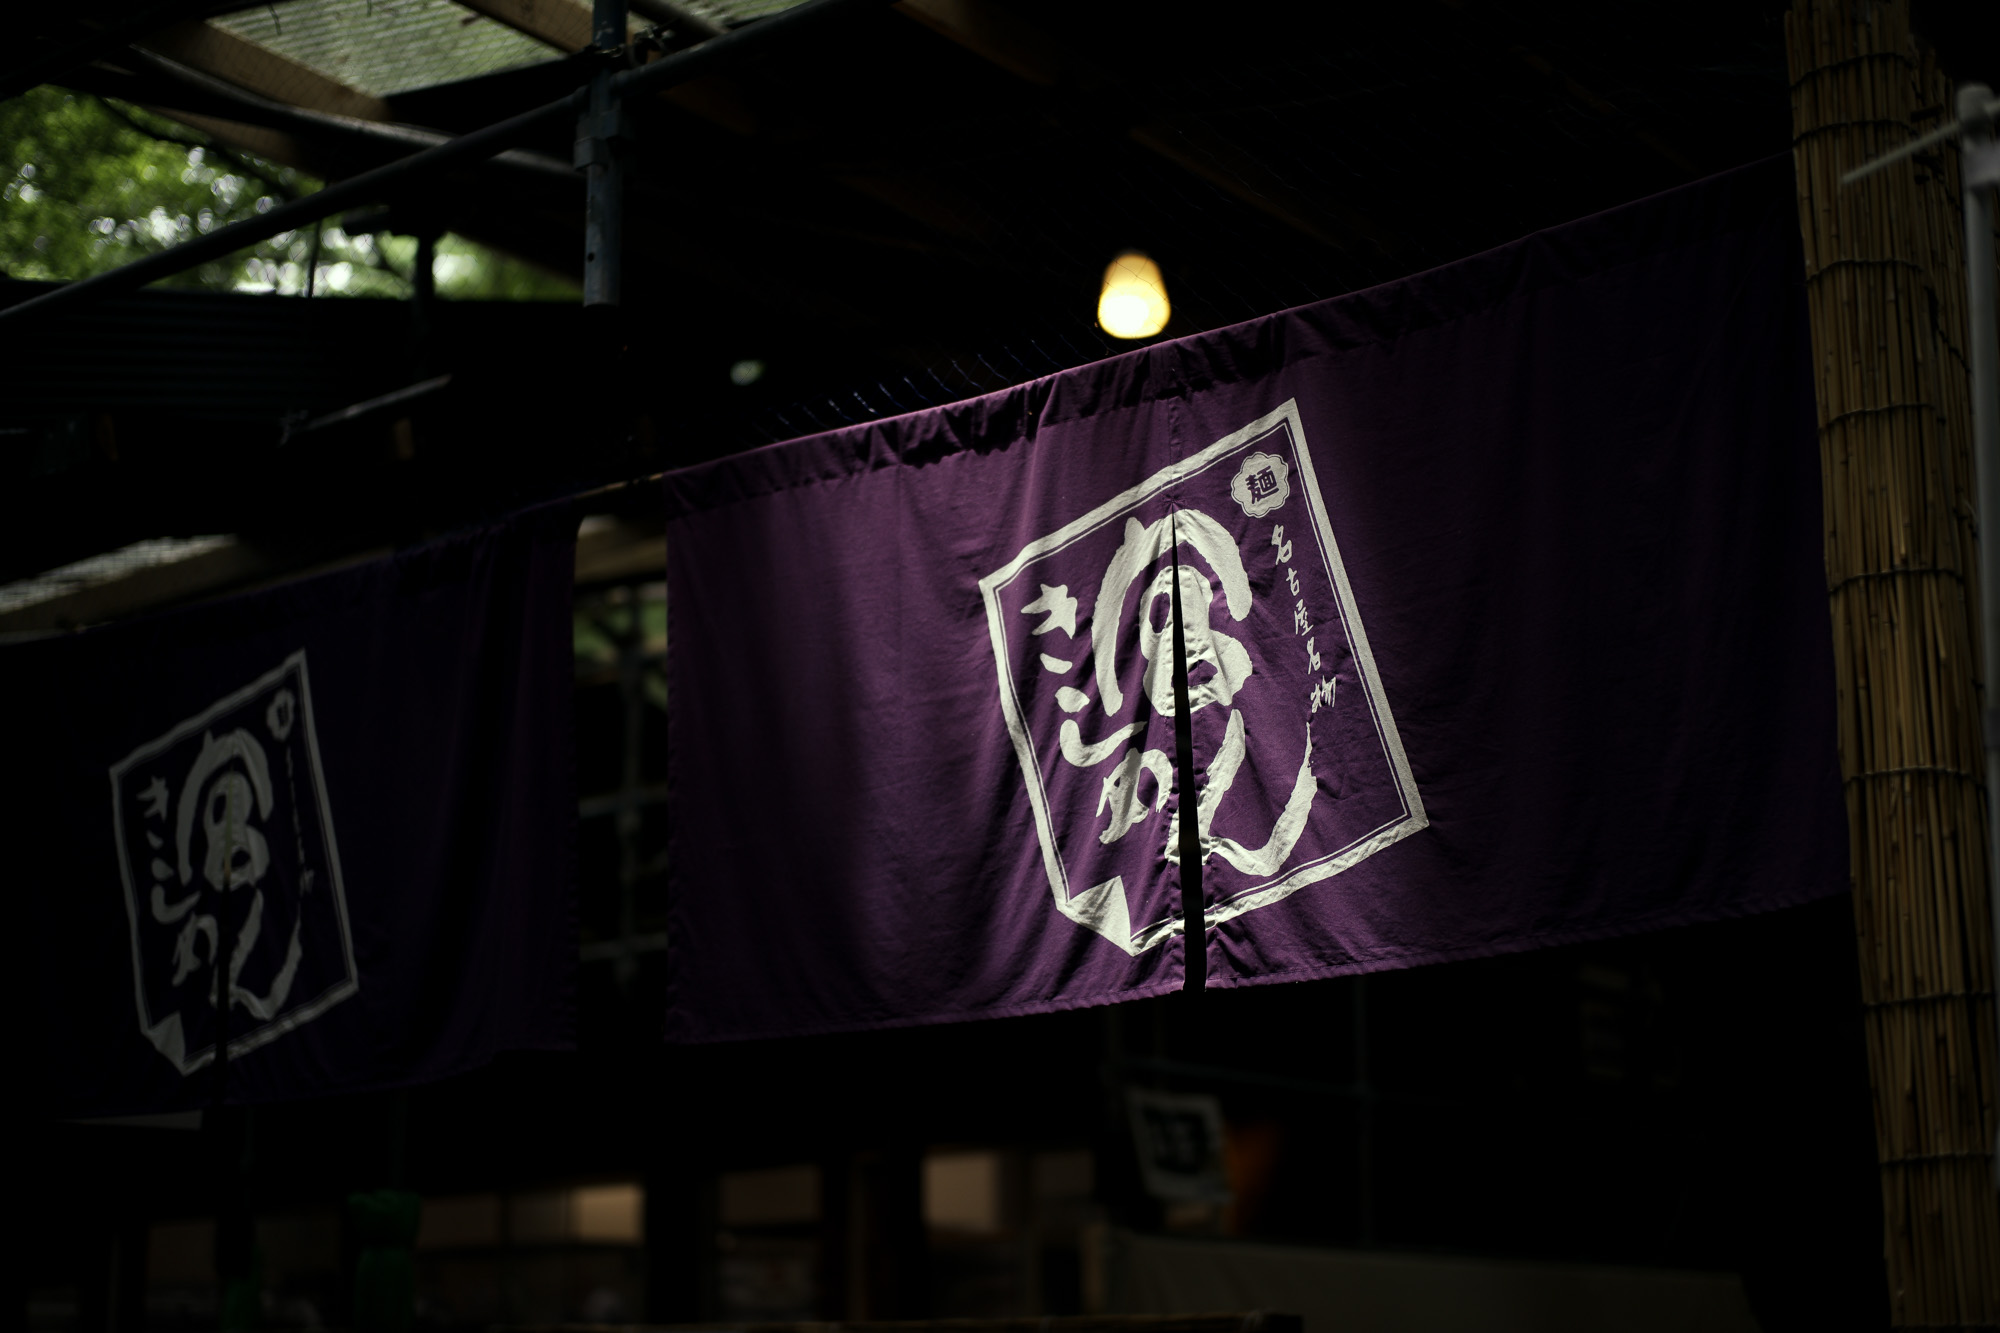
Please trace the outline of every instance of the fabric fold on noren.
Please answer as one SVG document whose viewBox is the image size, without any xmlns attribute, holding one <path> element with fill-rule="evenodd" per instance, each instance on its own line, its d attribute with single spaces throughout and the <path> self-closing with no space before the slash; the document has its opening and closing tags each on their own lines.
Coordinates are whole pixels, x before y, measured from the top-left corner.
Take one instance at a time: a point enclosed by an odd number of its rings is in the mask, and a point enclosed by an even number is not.
<svg viewBox="0 0 2000 1333">
<path fill-rule="evenodd" d="M 575 519 L 565 503 L 336 572 L 102 628 L 0 647 L 0 682 L 14 703 L 1 762 L 8 814 L 32 848 L 12 877 L 36 1025 L 25 1041 L 40 1110 L 65 1115 L 127 1114 L 201 1106 L 216 1099 L 217 971 L 226 973 L 229 998 L 227 1101 L 264 1102 L 408 1084 L 470 1070 L 506 1050 L 567 1048 L 573 1041 L 575 947 L 572 602 Z"/>
<path fill-rule="evenodd" d="M 1002 1016 L 1104 1003 L 1177 989 L 1182 981 L 1181 818 L 1197 821 L 1209 985 L 1223 987 L 1359 973 L 1695 923 L 1802 902 L 1846 888 L 1808 348 L 1789 160 L 1773 158 L 1395 283 L 1134 352 L 974 400 L 789 442 L 667 476 L 672 713 L 670 1038 L 700 1041 Z M 1176 781 L 1171 643 L 1185 641 L 1198 791 L 1186 802 Z"/>
</svg>

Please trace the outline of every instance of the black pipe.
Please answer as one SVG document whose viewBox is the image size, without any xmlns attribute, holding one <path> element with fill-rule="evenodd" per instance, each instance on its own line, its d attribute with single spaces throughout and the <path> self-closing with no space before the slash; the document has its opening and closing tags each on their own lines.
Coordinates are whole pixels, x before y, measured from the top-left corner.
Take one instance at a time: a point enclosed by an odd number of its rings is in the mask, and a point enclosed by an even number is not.
<svg viewBox="0 0 2000 1333">
<path fill-rule="evenodd" d="M 545 121 L 574 115 L 586 104 L 588 88 L 580 88 L 566 96 L 388 164 L 328 185 L 315 193 L 105 273 L 72 282 L 0 311 L 0 327 L 17 326 L 33 313 L 49 314 L 58 309 L 142 286 L 363 203 L 373 202 L 408 179 L 462 162 L 481 160 L 499 153 Z M 819 29 L 841 11 L 882 4 L 885 0 L 810 0 L 804 4 L 613 78 L 614 95 L 626 96 L 658 90 L 710 74 L 773 45 Z"/>
<path fill-rule="evenodd" d="M 546 120 L 572 114 L 582 102 L 583 89 L 563 98 L 412 155 L 329 185 L 314 193 L 110 271 L 65 284 L 45 294 L 0 311 L 0 326 L 19 323 L 26 317 L 135 288 L 235 252 L 264 239 L 310 224 L 354 205 L 371 202 L 408 178 L 464 161 L 481 160 L 495 154 Z"/>
</svg>

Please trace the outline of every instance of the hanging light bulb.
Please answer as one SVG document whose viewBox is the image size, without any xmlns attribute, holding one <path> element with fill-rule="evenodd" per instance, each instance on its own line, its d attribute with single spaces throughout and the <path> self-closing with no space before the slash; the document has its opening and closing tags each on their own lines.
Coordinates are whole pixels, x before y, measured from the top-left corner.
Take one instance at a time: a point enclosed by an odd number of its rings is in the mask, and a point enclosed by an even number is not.
<svg viewBox="0 0 2000 1333">
<path fill-rule="evenodd" d="M 1154 337 L 1166 326 L 1171 311 L 1158 265 L 1141 251 L 1127 251 L 1118 255 L 1105 270 L 1098 308 L 1098 323 L 1109 335 L 1122 339 L 1140 339 Z"/>
</svg>

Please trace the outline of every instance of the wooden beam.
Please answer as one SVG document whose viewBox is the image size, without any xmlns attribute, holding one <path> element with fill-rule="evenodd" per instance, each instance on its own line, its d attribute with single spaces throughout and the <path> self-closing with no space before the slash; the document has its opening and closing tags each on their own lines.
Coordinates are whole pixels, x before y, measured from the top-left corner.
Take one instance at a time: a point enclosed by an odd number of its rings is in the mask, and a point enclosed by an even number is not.
<svg viewBox="0 0 2000 1333">
<path fill-rule="evenodd" d="M 1236 145 L 1207 127 L 1170 118 L 1153 120 L 1130 129 L 1131 140 L 1314 241 L 1339 249 L 1365 248 L 1387 257 L 1401 247 L 1396 239 L 1354 209 L 1298 194 L 1245 155 Z M 899 0 L 894 9 L 1020 79 L 1045 86 L 1067 81 L 1085 88 L 1112 90 L 1116 81 L 1067 53 L 1060 43 L 996 0 Z"/>
<path fill-rule="evenodd" d="M 894 9 L 1025 81 L 1048 85 L 1058 82 L 1065 64 L 1061 48 L 1045 34 L 1012 12 L 982 0 L 899 0 Z"/>
<path fill-rule="evenodd" d="M 664 579 L 667 558 L 665 537 L 629 521 L 614 518 L 604 522 L 586 520 L 578 536 L 575 560 L 575 581 L 580 584 L 612 581 L 642 575 L 656 575 Z"/>
<path fill-rule="evenodd" d="M 184 558 L 147 566 L 0 614 L 0 634 L 71 629 L 112 619 L 222 590 L 273 573 L 273 561 L 255 550 L 230 539 Z"/>
<path fill-rule="evenodd" d="M 758 123 L 756 115 L 738 82 L 724 75 L 709 75 L 677 86 L 660 94 L 661 99 L 738 136 L 747 137 L 756 133 Z"/>
<path fill-rule="evenodd" d="M 459 0 L 464 6 L 562 51 L 572 53 L 588 48 L 592 41 L 592 12 L 589 5 L 570 0 Z"/>
<path fill-rule="evenodd" d="M 1601 119 L 1625 124 L 1633 137 L 1691 178 L 1701 174 L 1697 164 L 1677 147 L 1638 125 L 1635 119 L 1616 105 L 1578 82 L 1538 53 L 1499 30 L 1499 18 L 1477 11 L 1465 0 L 1438 0 L 1441 4 L 1468 22 L 1483 29 L 1495 44 L 1504 45 L 1509 55 L 1540 77 L 1558 87 L 1563 94 Z"/>
<path fill-rule="evenodd" d="M 300 569 L 231 538 L 181 558 L 146 566 L 0 614 L 0 634 L 32 633 L 73 629 L 226 592 L 244 591 L 343 568 L 391 554 L 389 548 L 370 548 Z M 615 519 L 609 523 L 587 527 L 576 544 L 575 577 L 578 583 L 602 582 L 649 574 L 665 575 L 666 540 L 643 525 Z"/>
<path fill-rule="evenodd" d="M 160 54 L 277 101 L 314 110 L 377 121 L 393 119 L 387 103 L 243 37 L 208 23 L 179 24 L 158 34 L 141 44 Z"/>
<path fill-rule="evenodd" d="M 965 241 L 986 245 L 993 240 L 994 222 L 990 214 L 974 202 L 928 179 L 888 166 L 858 165 L 844 167 L 829 174 L 831 179 L 898 212 L 932 230 Z"/>
<path fill-rule="evenodd" d="M 1243 153 L 1237 146 L 1199 121 L 1164 118 L 1134 127 L 1128 134 L 1133 142 L 1154 152 L 1295 231 L 1331 247 L 1343 250 L 1368 249 L 1385 258 L 1393 253 L 1397 244 L 1370 220 L 1354 210 L 1301 195 Z"/>
<path fill-rule="evenodd" d="M 227 147 L 251 153 L 286 166 L 316 174 L 313 161 L 294 137 L 281 131 L 220 118 L 149 105 L 147 110 L 192 128 Z"/>
</svg>

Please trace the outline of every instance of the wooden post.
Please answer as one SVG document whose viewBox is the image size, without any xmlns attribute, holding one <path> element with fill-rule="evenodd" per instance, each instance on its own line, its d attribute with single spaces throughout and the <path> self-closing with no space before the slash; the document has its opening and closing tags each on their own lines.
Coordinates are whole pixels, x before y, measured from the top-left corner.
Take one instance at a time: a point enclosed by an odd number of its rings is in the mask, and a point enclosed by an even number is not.
<svg viewBox="0 0 2000 1333">
<path fill-rule="evenodd" d="M 1907 0 L 1795 0 L 1787 19 L 1796 164 L 1823 466 L 1827 566 L 1837 669 L 1839 738 L 1849 811 L 1854 899 L 1884 1201 L 1891 1316 L 1896 1327 L 2000 1324 L 2000 1203 L 1994 1190 L 1994 984 L 1987 874 L 1974 507 L 1956 152 L 1920 155 L 1842 190 L 1839 175 L 1950 117 L 1951 84 L 1909 37 Z"/>
<path fill-rule="evenodd" d="M 907 1143 L 854 1153 L 849 1183 L 850 1221 L 849 1321 L 920 1320 L 929 1314 L 930 1294 L 923 1203 L 923 1152 Z"/>
</svg>

